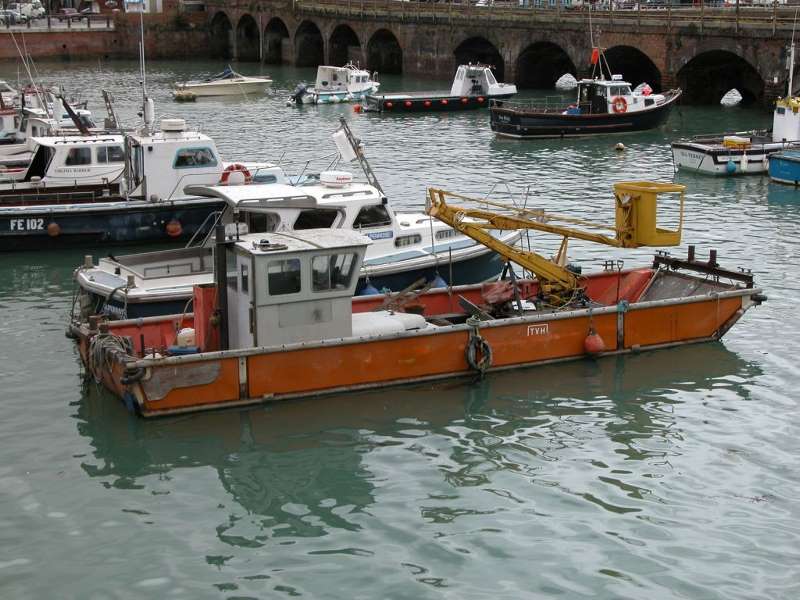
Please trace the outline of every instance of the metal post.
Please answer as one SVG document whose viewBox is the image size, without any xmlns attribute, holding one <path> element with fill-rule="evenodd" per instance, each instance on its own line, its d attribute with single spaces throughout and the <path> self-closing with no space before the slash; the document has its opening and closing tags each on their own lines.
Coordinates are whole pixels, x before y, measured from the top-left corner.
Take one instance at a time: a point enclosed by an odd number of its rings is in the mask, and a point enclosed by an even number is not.
<svg viewBox="0 0 800 600">
<path fill-rule="evenodd" d="M 777 0 L 773 0 L 773 5 L 772 32 L 774 36 L 776 32 L 777 8 Z"/>
<path fill-rule="evenodd" d="M 704 27 L 704 14 L 705 0 L 700 0 L 701 4 L 701 9 L 700 28 L 700 32 L 703 33 Z"/>
<path fill-rule="evenodd" d="M 229 344 L 228 301 L 227 290 L 227 263 L 226 250 L 225 227 L 223 223 L 218 223 L 215 228 L 216 238 L 215 254 L 216 270 L 217 300 L 217 307 L 219 314 L 219 330 L 220 350 L 229 350 Z"/>
<path fill-rule="evenodd" d="M 739 0 L 736 0 L 736 26 L 735 30 L 738 35 L 739 32 L 739 20 L 740 8 L 740 4 Z"/>
</svg>

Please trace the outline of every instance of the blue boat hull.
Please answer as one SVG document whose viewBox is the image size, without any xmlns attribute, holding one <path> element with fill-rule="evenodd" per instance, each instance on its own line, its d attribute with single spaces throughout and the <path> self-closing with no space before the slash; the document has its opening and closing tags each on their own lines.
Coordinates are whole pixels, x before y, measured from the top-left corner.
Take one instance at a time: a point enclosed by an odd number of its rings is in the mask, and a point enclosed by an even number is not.
<svg viewBox="0 0 800 600">
<path fill-rule="evenodd" d="M 785 156 L 781 153 L 770 155 L 768 171 L 771 180 L 781 183 L 797 186 L 800 186 L 800 156 Z"/>
<path fill-rule="evenodd" d="M 211 213 L 222 208 L 220 200 L 198 200 L 151 203 L 139 201 L 123 201 L 78 205 L 58 205 L 7 207 L 0 209 L 0 251 L 49 250 L 67 247 L 122 244 L 149 242 L 187 241 L 198 229 Z"/>
</svg>

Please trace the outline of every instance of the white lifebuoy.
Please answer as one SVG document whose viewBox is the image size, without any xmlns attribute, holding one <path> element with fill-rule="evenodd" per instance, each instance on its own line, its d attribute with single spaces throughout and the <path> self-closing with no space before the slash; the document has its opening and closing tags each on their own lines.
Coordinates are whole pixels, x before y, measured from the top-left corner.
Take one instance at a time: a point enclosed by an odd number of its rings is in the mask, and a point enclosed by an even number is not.
<svg viewBox="0 0 800 600">
<path fill-rule="evenodd" d="M 612 99 L 612 108 L 615 113 L 625 113 L 627 110 L 627 101 L 623 96 L 618 96 Z"/>
<path fill-rule="evenodd" d="M 247 167 L 239 163 L 234 163 L 224 168 L 220 181 L 220 185 L 229 185 L 229 179 L 232 173 L 239 172 L 244 176 L 244 184 L 248 184 L 252 182 L 252 176 Z"/>
</svg>

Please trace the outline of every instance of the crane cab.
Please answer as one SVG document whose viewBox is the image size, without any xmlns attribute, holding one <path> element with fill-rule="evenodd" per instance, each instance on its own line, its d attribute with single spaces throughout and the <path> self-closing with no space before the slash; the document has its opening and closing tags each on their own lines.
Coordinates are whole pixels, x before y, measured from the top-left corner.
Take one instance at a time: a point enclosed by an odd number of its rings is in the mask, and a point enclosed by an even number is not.
<svg viewBox="0 0 800 600">
<path fill-rule="evenodd" d="M 278 346 L 314 340 L 349 337 L 353 334 L 352 301 L 365 252 L 370 239 L 354 231 L 339 229 L 313 229 L 303 231 L 301 235 L 285 233 L 250 234 L 224 246 L 226 254 L 226 271 L 224 279 L 217 284 L 227 286 L 227 324 L 230 349 L 241 349 L 259 346 Z"/>
</svg>

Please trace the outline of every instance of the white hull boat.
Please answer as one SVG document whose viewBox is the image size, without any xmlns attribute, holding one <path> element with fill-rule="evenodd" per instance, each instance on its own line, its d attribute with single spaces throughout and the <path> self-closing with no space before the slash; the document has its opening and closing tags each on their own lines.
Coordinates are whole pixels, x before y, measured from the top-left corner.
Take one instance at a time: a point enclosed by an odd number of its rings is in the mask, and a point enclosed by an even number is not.
<svg viewBox="0 0 800 600">
<path fill-rule="evenodd" d="M 298 85 L 286 105 L 317 104 L 329 104 L 344 103 L 363 100 L 367 95 L 376 93 L 380 85 L 376 80 L 376 75 L 349 62 L 344 67 L 324 66 L 319 66 L 314 88 L 308 88 L 303 84 Z"/>
<path fill-rule="evenodd" d="M 229 66 L 224 72 L 205 81 L 193 81 L 176 84 L 176 93 L 190 93 L 198 97 L 259 94 L 264 93 L 266 89 L 273 81 L 269 78 L 245 76 L 233 71 Z"/>
</svg>

